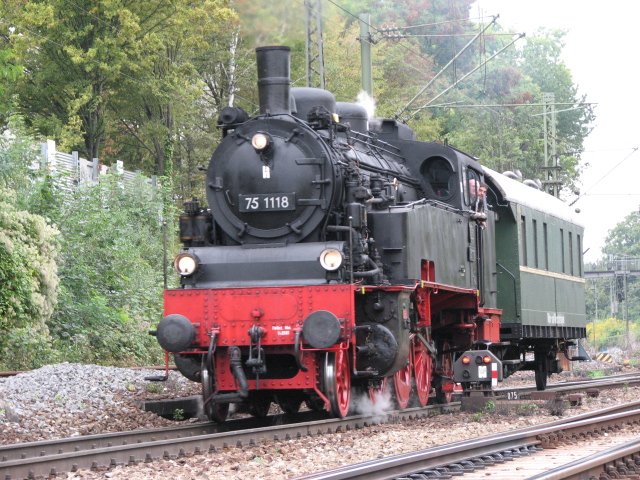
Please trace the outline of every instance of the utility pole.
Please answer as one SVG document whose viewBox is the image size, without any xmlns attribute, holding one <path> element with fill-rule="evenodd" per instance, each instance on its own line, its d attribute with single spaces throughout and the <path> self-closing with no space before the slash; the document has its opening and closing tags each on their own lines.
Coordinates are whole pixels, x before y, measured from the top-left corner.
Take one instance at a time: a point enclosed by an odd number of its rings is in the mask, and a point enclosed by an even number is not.
<svg viewBox="0 0 640 480">
<path fill-rule="evenodd" d="M 321 4 L 321 0 L 305 0 L 306 18 L 306 54 L 307 86 L 324 89 L 325 85 L 324 58 L 323 49 L 322 15 Z"/>
<path fill-rule="evenodd" d="M 368 93 L 370 97 L 373 97 L 372 62 L 371 53 L 371 47 L 372 39 L 370 31 L 370 14 L 359 14 L 360 34 L 359 40 L 361 47 L 361 73 L 362 89 Z"/>
<path fill-rule="evenodd" d="M 556 138 L 556 120 L 555 97 L 554 93 L 542 93 L 543 107 L 544 143 L 544 167 L 546 180 L 542 182 L 546 187 L 547 192 L 554 196 L 559 197 L 561 184 L 558 180 L 559 162 L 557 153 Z"/>
<path fill-rule="evenodd" d="M 598 349 L 597 346 L 596 333 L 596 329 L 598 317 L 598 299 L 596 287 L 596 283 L 597 283 L 594 278 L 594 289 L 595 311 L 595 317 L 593 323 L 593 337 L 594 347 L 597 353 Z"/>
<path fill-rule="evenodd" d="M 609 290 L 611 310 L 611 316 L 618 318 L 618 312 L 622 312 L 622 320 L 625 324 L 625 344 L 628 352 L 630 345 L 630 321 L 628 308 L 629 296 L 629 277 L 640 278 L 640 258 L 623 256 L 621 257 L 613 257 L 606 266 L 606 270 L 584 271 L 585 278 L 595 280 L 599 278 L 609 278 Z M 594 284 L 594 291 L 596 311 L 596 319 L 597 321 L 598 309 L 596 289 Z M 606 339 L 600 339 L 601 343 Z M 620 302 L 624 302 L 623 306 Z"/>
<path fill-rule="evenodd" d="M 628 264 L 624 271 L 623 281 L 624 293 L 624 307 L 623 314 L 625 323 L 626 337 L 626 349 L 629 353 L 630 345 L 630 330 L 628 312 Z"/>
</svg>

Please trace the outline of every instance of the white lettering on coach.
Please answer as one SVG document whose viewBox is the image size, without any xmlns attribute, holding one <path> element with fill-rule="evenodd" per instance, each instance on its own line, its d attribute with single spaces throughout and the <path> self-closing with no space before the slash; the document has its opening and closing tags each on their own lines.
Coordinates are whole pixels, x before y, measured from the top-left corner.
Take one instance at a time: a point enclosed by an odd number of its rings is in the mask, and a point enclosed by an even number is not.
<svg viewBox="0 0 640 480">
<path fill-rule="evenodd" d="M 547 323 L 550 325 L 565 325 L 565 319 L 564 315 L 560 314 L 557 314 L 553 312 L 547 312 Z"/>
</svg>

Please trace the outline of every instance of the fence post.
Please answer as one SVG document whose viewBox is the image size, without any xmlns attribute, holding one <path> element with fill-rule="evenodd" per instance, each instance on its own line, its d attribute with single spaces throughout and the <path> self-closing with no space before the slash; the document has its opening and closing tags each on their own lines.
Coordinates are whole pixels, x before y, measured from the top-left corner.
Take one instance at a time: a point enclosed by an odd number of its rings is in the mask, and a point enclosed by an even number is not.
<svg viewBox="0 0 640 480">
<path fill-rule="evenodd" d="M 71 156 L 72 156 L 73 168 L 73 177 L 72 181 L 76 186 L 80 184 L 81 179 L 80 174 L 80 164 L 79 155 L 78 151 L 72 151 Z"/>
<path fill-rule="evenodd" d="M 92 161 L 92 181 L 96 182 L 98 181 L 99 171 L 99 159 L 97 158 L 93 158 Z"/>
<path fill-rule="evenodd" d="M 56 144 L 54 140 L 47 140 L 41 144 L 42 158 L 41 165 L 41 169 L 48 173 L 49 170 L 55 170 L 56 158 Z"/>
</svg>

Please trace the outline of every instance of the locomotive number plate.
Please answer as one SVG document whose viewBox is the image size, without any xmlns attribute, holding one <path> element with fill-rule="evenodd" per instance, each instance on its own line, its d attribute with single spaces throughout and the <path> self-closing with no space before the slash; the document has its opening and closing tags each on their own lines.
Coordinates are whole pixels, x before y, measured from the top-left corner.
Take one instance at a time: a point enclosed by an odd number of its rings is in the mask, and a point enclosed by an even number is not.
<svg viewBox="0 0 640 480">
<path fill-rule="evenodd" d="M 295 193 L 277 193 L 275 194 L 265 194 L 239 195 L 239 212 L 285 211 L 290 210 L 295 210 Z"/>
</svg>

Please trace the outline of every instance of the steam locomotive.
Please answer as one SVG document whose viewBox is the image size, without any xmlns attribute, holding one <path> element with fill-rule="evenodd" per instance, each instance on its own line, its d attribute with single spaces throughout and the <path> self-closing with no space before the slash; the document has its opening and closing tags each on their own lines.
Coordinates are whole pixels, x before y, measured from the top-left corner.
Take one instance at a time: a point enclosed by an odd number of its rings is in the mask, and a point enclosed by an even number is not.
<svg viewBox="0 0 640 480">
<path fill-rule="evenodd" d="M 287 47 L 275 46 L 256 49 L 260 113 L 252 118 L 240 108 L 226 107 L 218 119 L 224 137 L 211 159 L 206 176 L 207 208 L 193 198 L 180 217 L 180 237 L 184 247 L 173 262 L 182 286 L 164 291 L 165 315 L 154 334 L 164 350 L 173 354 L 178 371 L 191 380 L 202 383 L 204 408 L 211 421 L 224 422 L 232 402 L 256 416 L 265 416 L 274 401 L 287 413 L 297 412 L 303 403 L 341 418 L 350 412 L 353 394 L 369 395 L 373 401 L 389 391 L 397 408 L 451 400 L 456 383 L 467 392 L 484 392 L 518 370 L 534 370 L 538 388 L 544 390 L 549 374 L 560 371 L 562 354 L 571 360 L 576 339 L 586 337 L 582 256 L 583 225 L 563 202 L 537 189 L 481 166 L 478 160 L 448 145 L 417 141 L 411 128 L 392 119 L 368 119 L 363 106 L 335 101 L 333 94 L 317 88 L 290 88 L 290 52 Z"/>
</svg>

